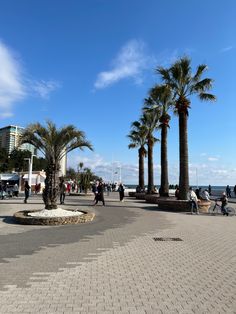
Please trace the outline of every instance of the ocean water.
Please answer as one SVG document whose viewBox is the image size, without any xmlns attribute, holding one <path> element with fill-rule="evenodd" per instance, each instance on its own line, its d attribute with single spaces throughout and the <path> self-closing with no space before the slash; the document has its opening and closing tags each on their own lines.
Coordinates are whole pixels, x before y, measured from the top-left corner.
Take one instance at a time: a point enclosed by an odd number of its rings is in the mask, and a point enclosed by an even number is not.
<svg viewBox="0 0 236 314">
<path fill-rule="evenodd" d="M 218 195 L 224 192 L 225 192 L 226 188 L 226 186 L 211 186 L 212 190 L 212 194 Z M 129 184 L 125 184 L 126 187 L 131 189 L 135 189 L 137 185 Z M 207 189 L 208 189 L 208 186 L 200 185 L 199 184 L 198 188 L 202 188 L 202 190 Z M 234 194 L 233 191 L 234 186 L 230 186 L 231 190 L 231 193 Z M 193 185 L 192 186 L 192 187 L 194 190 L 198 187 Z M 160 186 L 158 185 L 154 185 L 159 189 Z M 147 185 L 145 185 L 145 188 L 147 188 Z"/>
</svg>

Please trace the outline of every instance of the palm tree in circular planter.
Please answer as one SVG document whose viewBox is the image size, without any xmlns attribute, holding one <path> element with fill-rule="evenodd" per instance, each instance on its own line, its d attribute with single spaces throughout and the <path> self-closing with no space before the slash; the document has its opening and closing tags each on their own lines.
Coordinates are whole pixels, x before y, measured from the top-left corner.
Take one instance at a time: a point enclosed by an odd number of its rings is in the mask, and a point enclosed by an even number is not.
<svg viewBox="0 0 236 314">
<path fill-rule="evenodd" d="M 150 90 L 149 94 L 152 101 L 145 104 L 147 105 L 143 110 L 149 111 L 156 110 L 157 107 L 160 110 L 159 127 L 161 130 L 161 182 L 159 192 L 161 196 L 169 196 L 169 191 L 168 170 L 168 166 L 167 143 L 167 138 L 168 134 L 169 122 L 171 118 L 168 112 L 170 108 L 173 104 L 173 99 L 171 89 L 166 85 L 156 85 Z"/>
<path fill-rule="evenodd" d="M 147 135 L 147 131 L 145 126 L 139 121 L 134 121 L 131 125 L 131 130 L 128 136 L 130 140 L 130 144 L 128 146 L 129 149 L 136 148 L 138 148 L 139 164 L 139 186 L 142 192 L 143 191 L 145 190 L 144 179 L 144 158 L 146 157 L 147 153 L 145 146 L 146 145 Z"/>
<path fill-rule="evenodd" d="M 46 127 L 39 123 L 31 124 L 26 128 L 22 135 L 21 140 L 21 144 L 25 143 L 29 143 L 35 146 L 35 148 L 42 152 L 46 160 L 47 164 L 46 171 L 45 188 L 43 194 L 43 198 L 45 205 L 45 209 L 57 209 L 57 201 L 59 190 L 59 181 L 60 161 L 66 154 L 75 149 L 78 148 L 82 149 L 86 147 L 92 150 L 92 146 L 86 138 L 84 132 L 77 129 L 72 125 L 70 125 L 57 129 L 55 124 L 51 121 L 47 121 Z"/>
<path fill-rule="evenodd" d="M 179 198 L 182 200 L 187 200 L 187 195 L 189 187 L 188 153 L 188 133 L 187 122 L 190 106 L 190 97 L 193 95 L 199 96 L 200 100 L 211 101 L 215 101 L 216 97 L 208 92 L 212 87 L 213 80 L 209 78 L 202 79 L 203 74 L 207 69 L 207 65 L 203 64 L 198 66 L 195 74 L 192 73 L 191 63 L 191 59 L 187 57 L 183 57 L 178 60 L 169 68 L 157 67 L 156 72 L 161 75 L 163 82 L 169 86 L 173 92 L 174 98 L 175 111 L 178 115 L 179 119 L 179 159 L 180 165 L 179 188 Z"/>
</svg>

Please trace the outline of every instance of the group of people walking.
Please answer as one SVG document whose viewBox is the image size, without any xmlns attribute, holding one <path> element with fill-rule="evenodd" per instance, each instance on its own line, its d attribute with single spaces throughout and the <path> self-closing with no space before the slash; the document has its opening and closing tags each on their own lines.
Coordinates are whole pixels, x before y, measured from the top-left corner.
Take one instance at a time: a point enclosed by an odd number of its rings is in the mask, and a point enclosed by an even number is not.
<svg viewBox="0 0 236 314">
<path fill-rule="evenodd" d="M 103 182 L 101 181 L 97 181 L 99 182 L 94 182 L 92 186 L 92 191 L 94 194 L 94 200 L 93 205 L 96 206 L 100 200 L 101 203 L 102 201 L 103 206 L 105 206 L 104 193 L 105 186 Z M 120 201 L 123 202 L 124 200 L 124 193 L 125 189 L 123 184 L 121 182 L 118 189 Z"/>
</svg>

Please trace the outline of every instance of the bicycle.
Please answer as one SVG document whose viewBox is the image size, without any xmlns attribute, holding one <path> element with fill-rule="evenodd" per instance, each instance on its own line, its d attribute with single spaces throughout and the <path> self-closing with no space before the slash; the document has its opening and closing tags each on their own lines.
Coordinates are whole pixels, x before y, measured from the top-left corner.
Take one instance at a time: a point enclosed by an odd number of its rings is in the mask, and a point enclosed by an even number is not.
<svg viewBox="0 0 236 314">
<path fill-rule="evenodd" d="M 209 214 L 213 215 L 222 214 L 222 215 L 226 214 L 228 216 L 234 216 L 236 215 L 236 211 L 235 208 L 232 207 L 227 205 L 224 207 L 224 211 L 222 211 L 222 208 L 220 204 L 218 204 L 218 199 L 215 200 L 215 204 L 214 206 L 209 208 Z"/>
</svg>

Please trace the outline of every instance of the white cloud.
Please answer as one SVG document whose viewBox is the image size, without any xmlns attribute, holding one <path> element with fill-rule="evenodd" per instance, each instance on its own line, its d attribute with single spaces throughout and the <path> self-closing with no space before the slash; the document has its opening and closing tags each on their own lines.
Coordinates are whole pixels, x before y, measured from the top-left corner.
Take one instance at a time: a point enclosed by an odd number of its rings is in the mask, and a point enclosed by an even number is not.
<svg viewBox="0 0 236 314">
<path fill-rule="evenodd" d="M 16 60 L 12 52 L 0 41 L 0 110 L 2 111 L 1 116 L 4 117 L 4 115 L 10 114 L 11 108 L 14 103 L 24 98 L 26 94 L 26 91 L 23 83 L 22 82 L 23 78 L 22 69 L 20 65 L 20 62 Z"/>
<path fill-rule="evenodd" d="M 218 161 L 220 159 L 217 157 L 208 157 L 207 160 L 210 161 Z"/>
<path fill-rule="evenodd" d="M 107 87 L 121 80 L 126 78 L 130 78 L 134 80 L 136 84 L 142 83 L 142 74 L 143 70 L 147 68 L 150 58 L 145 53 L 145 46 L 144 42 L 136 40 L 132 40 L 122 47 L 117 56 L 113 61 L 111 69 L 107 71 L 100 72 L 97 77 L 96 81 L 94 85 L 95 89 L 102 89 Z"/>
<path fill-rule="evenodd" d="M 223 48 L 219 51 L 222 53 L 227 52 L 233 49 L 233 46 L 228 46 Z"/>
<path fill-rule="evenodd" d="M 138 163 L 126 163 L 118 161 L 109 161 L 101 155 L 90 152 L 79 153 L 73 150 L 68 156 L 68 167 L 72 167 L 76 170 L 79 163 L 83 162 L 85 167 L 90 168 L 97 175 L 101 177 L 106 181 L 110 181 L 114 178 L 114 181 L 119 181 L 120 173 L 120 168 L 122 181 L 126 184 L 138 185 Z M 220 163 L 202 163 L 189 163 L 189 177 L 190 185 L 208 186 L 209 184 L 214 185 L 236 185 L 236 170 L 235 165 L 230 164 L 230 165 Z M 169 184 L 178 184 L 179 178 L 179 163 L 169 163 L 168 171 L 169 173 Z M 154 163 L 154 184 L 159 185 L 160 183 L 160 166 L 158 163 Z M 147 159 L 145 159 L 145 184 L 147 184 Z"/>
<path fill-rule="evenodd" d="M 9 117 L 13 115 L 13 107 L 16 103 L 21 101 L 25 99 L 30 96 L 32 92 L 43 98 L 48 98 L 49 93 L 53 91 L 59 87 L 58 83 L 52 80 L 48 81 L 42 80 L 29 79 L 26 74 L 19 59 L 8 46 L 0 40 L 0 112 L 1 110 L 0 117 L 5 118 Z"/>
</svg>

